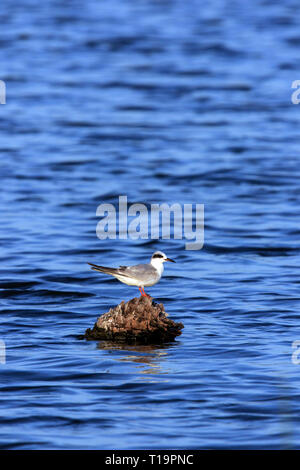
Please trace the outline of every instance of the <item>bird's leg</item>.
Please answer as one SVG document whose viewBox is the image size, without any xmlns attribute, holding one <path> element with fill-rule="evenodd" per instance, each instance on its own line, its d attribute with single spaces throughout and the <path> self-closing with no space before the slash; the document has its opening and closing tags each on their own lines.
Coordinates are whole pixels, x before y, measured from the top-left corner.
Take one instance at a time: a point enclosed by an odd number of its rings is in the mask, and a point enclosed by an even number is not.
<svg viewBox="0 0 300 470">
<path fill-rule="evenodd" d="M 146 292 L 145 294 L 144 287 L 142 287 L 143 294 L 141 295 L 148 297 L 150 297 L 150 294 L 149 296 Z"/>
<path fill-rule="evenodd" d="M 142 296 L 144 296 L 143 292 L 142 291 L 140 286 L 139 289 L 139 290 Z"/>
</svg>

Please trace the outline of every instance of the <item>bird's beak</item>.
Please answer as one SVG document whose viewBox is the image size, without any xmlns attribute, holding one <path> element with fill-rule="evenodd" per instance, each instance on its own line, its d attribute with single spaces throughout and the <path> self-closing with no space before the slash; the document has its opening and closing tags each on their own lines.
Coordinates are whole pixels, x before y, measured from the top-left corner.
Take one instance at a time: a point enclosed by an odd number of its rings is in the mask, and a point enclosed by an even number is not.
<svg viewBox="0 0 300 470">
<path fill-rule="evenodd" d="M 165 261 L 167 261 L 175 263 L 175 261 L 169 258 L 166 258 Z"/>
</svg>

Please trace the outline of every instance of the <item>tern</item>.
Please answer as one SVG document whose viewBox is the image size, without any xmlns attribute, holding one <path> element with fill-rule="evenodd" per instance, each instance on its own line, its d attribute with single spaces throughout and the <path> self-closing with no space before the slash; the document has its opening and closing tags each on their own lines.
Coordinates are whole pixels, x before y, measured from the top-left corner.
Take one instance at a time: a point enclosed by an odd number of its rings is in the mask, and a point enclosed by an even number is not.
<svg viewBox="0 0 300 470">
<path fill-rule="evenodd" d="M 142 296 L 151 297 L 144 291 L 144 287 L 154 286 L 160 279 L 163 273 L 164 269 L 163 263 L 167 261 L 176 263 L 175 261 L 169 258 L 161 251 L 157 251 L 152 255 L 150 263 L 146 264 L 141 264 L 130 266 L 121 266 L 117 268 L 106 267 L 88 263 L 92 267 L 91 269 L 113 276 L 121 282 L 131 286 L 137 286 Z"/>
</svg>

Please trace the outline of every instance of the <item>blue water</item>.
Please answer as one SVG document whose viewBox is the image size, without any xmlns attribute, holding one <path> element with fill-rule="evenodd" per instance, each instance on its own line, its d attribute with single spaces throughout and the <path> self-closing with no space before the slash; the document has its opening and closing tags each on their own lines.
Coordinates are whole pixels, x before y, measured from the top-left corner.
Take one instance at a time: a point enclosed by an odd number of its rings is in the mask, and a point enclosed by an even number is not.
<svg viewBox="0 0 300 470">
<path fill-rule="evenodd" d="M 0 105 L 0 155 L 1 195 L 0 254 L 1 340 L 5 346 L 5 363 L 0 363 L 0 443 L 2 449 L 176 449 L 300 448 L 300 366 L 292 357 L 292 342 L 300 340 L 299 153 L 300 106 L 291 103 L 292 81 L 299 79 L 300 41 L 300 15 L 298 1 L 255 0 L 247 2 L 229 0 L 193 1 L 116 0 L 50 1 L 23 0 L 18 2 L 0 1 L 0 79 L 6 82 L 6 105 Z M 112 306 L 138 295 L 138 290 L 90 270 L 86 262 L 115 266 L 147 261 L 157 248 L 178 262 L 167 265 L 161 282 L 148 290 L 174 320 L 184 322 L 183 334 L 174 342 L 163 346 L 118 346 L 110 343 L 79 340 L 78 336 Z M 127 195 L 129 203 L 196 203 L 205 205 L 205 244 L 201 251 L 186 251 L 185 240 L 99 240 L 96 235 L 98 204 L 117 204 L 119 195 Z"/>
</svg>

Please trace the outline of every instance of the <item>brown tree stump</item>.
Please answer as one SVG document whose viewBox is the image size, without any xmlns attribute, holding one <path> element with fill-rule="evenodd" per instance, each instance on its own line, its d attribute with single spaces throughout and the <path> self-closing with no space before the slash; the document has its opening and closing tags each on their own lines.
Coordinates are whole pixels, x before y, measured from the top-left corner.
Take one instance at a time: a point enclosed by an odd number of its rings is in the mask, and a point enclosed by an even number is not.
<svg viewBox="0 0 300 470">
<path fill-rule="evenodd" d="M 127 302 L 122 301 L 121 303 L 107 312 L 100 316 L 92 329 L 87 329 L 83 338 L 90 340 L 106 340 L 130 343 L 134 342 L 146 344 L 160 343 L 172 341 L 181 334 L 181 330 L 185 327 L 182 323 L 176 323 L 167 316 L 162 303 L 155 303 L 152 298 L 140 296 L 142 297 L 132 299 Z"/>
</svg>

